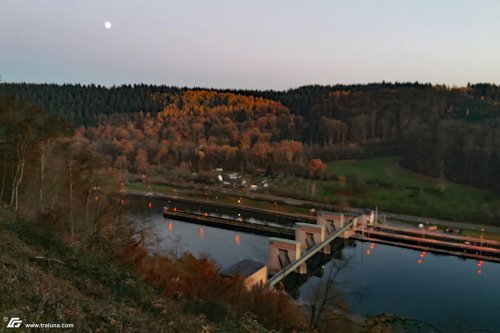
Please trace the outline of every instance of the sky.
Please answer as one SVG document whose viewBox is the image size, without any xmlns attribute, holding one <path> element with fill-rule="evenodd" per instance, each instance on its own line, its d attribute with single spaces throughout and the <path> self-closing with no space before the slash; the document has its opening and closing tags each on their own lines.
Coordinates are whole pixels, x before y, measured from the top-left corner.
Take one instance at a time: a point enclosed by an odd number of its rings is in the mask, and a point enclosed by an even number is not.
<svg viewBox="0 0 500 333">
<path fill-rule="evenodd" d="M 487 82 L 500 84 L 500 0 L 308 0 L 143 0 L 0 0 L 0 75 L 3 82 L 72 83 L 111 85 L 145 83 L 195 87 L 258 89 L 285 89 L 311 84 L 344 84 L 388 81 L 415 81 L 462 86 L 468 83 Z M 111 30 L 104 27 L 106 20 L 112 23 Z"/>
</svg>

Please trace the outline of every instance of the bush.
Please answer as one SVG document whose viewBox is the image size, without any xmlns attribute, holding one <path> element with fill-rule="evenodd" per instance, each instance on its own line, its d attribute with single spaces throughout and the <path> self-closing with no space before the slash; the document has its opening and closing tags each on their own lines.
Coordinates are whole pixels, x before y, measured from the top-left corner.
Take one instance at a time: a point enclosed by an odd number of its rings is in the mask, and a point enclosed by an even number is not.
<svg viewBox="0 0 500 333">
<path fill-rule="evenodd" d="M 184 312 L 197 315 L 205 314 L 208 319 L 216 323 L 224 321 L 231 312 L 231 308 L 229 304 L 220 301 L 208 300 L 196 301 L 192 300 L 187 302 L 184 307 Z"/>
<path fill-rule="evenodd" d="M 357 193 L 361 193 L 366 191 L 367 190 L 367 186 L 365 181 L 363 177 L 360 173 L 356 172 L 355 172 L 348 177 L 348 184 L 351 190 Z"/>
</svg>

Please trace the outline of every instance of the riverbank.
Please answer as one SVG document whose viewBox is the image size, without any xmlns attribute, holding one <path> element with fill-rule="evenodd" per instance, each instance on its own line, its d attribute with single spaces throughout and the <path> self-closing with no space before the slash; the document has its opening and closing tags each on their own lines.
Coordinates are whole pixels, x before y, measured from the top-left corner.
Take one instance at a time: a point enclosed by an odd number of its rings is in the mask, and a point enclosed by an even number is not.
<svg viewBox="0 0 500 333">
<path fill-rule="evenodd" d="M 307 277 L 299 274 L 294 290 L 300 289 L 295 293 L 287 287 L 294 287 L 285 283 L 285 289 L 302 302 L 310 304 L 314 300 L 315 290 L 324 290 L 328 279 L 335 276 L 332 294 L 345 301 L 348 311 L 359 313 L 380 323 L 385 319 L 379 315 L 384 312 L 398 314 L 390 318 L 384 323 L 390 324 L 399 319 L 401 324 L 422 324 L 426 322 L 434 324 L 444 332 L 463 332 L 475 328 L 493 329 L 498 323 L 497 281 L 500 276 L 499 264 L 488 262 L 481 263 L 475 260 L 429 252 L 422 257 L 422 251 L 377 243 L 373 244 L 354 240 L 342 243 L 341 252 L 332 252 L 330 256 L 322 256 L 321 260 L 310 260 Z M 147 199 L 141 199 L 140 204 L 148 215 L 147 223 L 156 230 L 167 246 L 170 239 L 182 239 L 184 243 L 184 250 L 201 255 L 211 255 L 225 268 L 243 258 L 248 258 L 265 262 L 267 258 L 267 240 L 265 236 L 252 235 L 233 230 L 221 229 L 169 219 L 165 220 L 161 215 L 160 202 L 153 200 L 153 209 L 147 209 Z M 332 324 L 330 331 L 340 330 Z"/>
<path fill-rule="evenodd" d="M 291 198 L 273 195 L 269 195 L 238 190 L 211 188 L 201 192 L 190 189 L 181 189 L 162 185 L 138 183 L 133 183 L 128 186 L 129 192 L 138 195 L 147 196 L 147 193 L 162 196 L 167 199 L 181 199 L 193 202 L 195 204 L 203 203 L 210 204 L 223 204 L 236 210 L 244 208 L 261 210 L 275 215 L 284 214 L 290 216 L 294 216 L 299 220 L 307 217 L 311 218 L 315 216 L 315 209 L 321 209 L 335 211 L 339 211 L 339 207 L 334 205 Z M 488 239 L 500 241 L 500 227 L 491 225 L 473 223 L 449 221 L 380 211 L 378 213 L 379 222 L 395 226 L 414 226 L 415 228 L 420 224 L 425 224 L 436 225 L 439 229 L 454 228 L 459 228 L 461 236 L 479 237 L 481 233 L 481 229 L 486 229 L 483 233 L 484 239 Z M 359 212 L 363 209 L 350 208 L 348 211 L 353 212 Z"/>
<path fill-rule="evenodd" d="M 59 331 L 84 332 L 95 331 L 118 332 L 269 332 L 261 322 L 274 327 L 282 322 L 276 318 L 266 317 L 265 312 L 286 318 L 286 312 L 295 317 L 286 319 L 288 325 L 294 325 L 301 321 L 301 315 L 293 310 L 297 308 L 284 296 L 263 292 L 247 296 L 236 278 L 230 290 L 242 290 L 241 299 L 248 297 L 258 303 L 267 303 L 268 307 L 262 313 L 243 310 L 237 297 L 231 302 L 223 297 L 231 297 L 215 266 L 207 260 L 199 260 L 188 254 L 177 259 L 175 264 L 165 257 L 142 255 L 129 251 L 128 258 L 118 258 L 110 248 L 96 244 L 91 248 L 77 248 L 64 241 L 61 236 L 51 230 L 49 226 L 20 217 L 14 211 L 0 208 L 0 315 L 4 318 L 18 317 L 25 323 L 61 323 L 73 325 L 71 329 Z M 292 326 L 285 325 L 282 331 L 289 331 Z M 205 280 L 201 289 L 201 279 L 208 276 Z M 215 286 L 218 282 L 224 293 Z M 0 324 L 0 333 L 6 324 Z M 278 302 L 282 307 L 276 312 Z M 131 248 L 138 248 L 140 242 Z M 170 274 L 178 274 L 176 279 Z"/>
<path fill-rule="evenodd" d="M 157 290 L 150 285 L 141 281 L 130 269 L 120 263 L 112 256 L 101 251 L 80 250 L 76 251 L 64 242 L 46 227 L 17 216 L 15 212 L 0 207 L 0 316 L 4 318 L 18 317 L 25 323 L 63 323 L 75 325 L 73 329 L 60 331 L 85 332 L 98 330 L 114 332 L 136 332 L 183 331 L 187 332 L 200 331 L 207 322 L 201 317 L 184 313 L 182 302 L 159 297 Z"/>
</svg>

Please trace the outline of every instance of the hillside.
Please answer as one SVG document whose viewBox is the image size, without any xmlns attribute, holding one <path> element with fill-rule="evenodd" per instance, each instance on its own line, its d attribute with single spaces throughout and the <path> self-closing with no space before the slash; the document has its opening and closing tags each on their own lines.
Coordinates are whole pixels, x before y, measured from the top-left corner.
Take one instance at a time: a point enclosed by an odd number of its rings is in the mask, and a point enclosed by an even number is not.
<svg viewBox="0 0 500 333">
<path fill-rule="evenodd" d="M 187 299 L 176 299 L 162 296 L 161 291 L 141 279 L 126 265 L 121 263 L 112 255 L 104 251 L 88 250 L 76 250 L 65 243 L 46 226 L 33 223 L 27 220 L 17 217 L 13 211 L 0 208 L 0 317 L 5 318 L 19 317 L 25 323 L 58 323 L 73 324 L 75 328 L 57 331 L 85 332 L 185 332 L 269 332 L 256 319 L 255 315 L 247 314 L 243 316 L 227 316 L 221 321 L 219 311 L 222 304 L 228 310 L 230 306 L 216 301 L 205 303 Z M 1 323 L 0 332 L 8 331 Z"/>
<path fill-rule="evenodd" d="M 76 331 L 101 331 L 146 332 L 200 332 L 207 323 L 200 317 L 183 313 L 182 303 L 159 297 L 156 290 L 137 279 L 133 273 L 120 265 L 110 256 L 88 252 L 77 253 L 44 227 L 16 217 L 14 212 L 2 209 L 0 213 L 0 270 L 0 316 L 5 317 L 20 317 L 24 322 L 41 323 L 73 323 Z"/>
<path fill-rule="evenodd" d="M 307 177 L 312 173 L 308 169 L 311 160 L 318 159 L 327 162 L 343 159 L 357 159 L 396 155 L 402 155 L 401 165 L 416 172 L 446 180 L 500 192 L 500 88 L 494 85 L 482 84 L 454 87 L 414 83 L 384 83 L 363 85 L 310 86 L 284 91 L 237 91 L 140 85 L 112 87 L 70 85 L 0 84 L 0 96 L 14 95 L 23 100 L 37 103 L 51 113 L 64 117 L 76 126 L 85 125 L 78 130 L 78 137 L 95 146 L 98 151 L 108 156 L 114 167 L 135 174 L 163 174 L 177 168 L 185 172 L 196 172 L 222 167 L 236 171 L 253 172 L 260 169 L 272 173 Z"/>
</svg>

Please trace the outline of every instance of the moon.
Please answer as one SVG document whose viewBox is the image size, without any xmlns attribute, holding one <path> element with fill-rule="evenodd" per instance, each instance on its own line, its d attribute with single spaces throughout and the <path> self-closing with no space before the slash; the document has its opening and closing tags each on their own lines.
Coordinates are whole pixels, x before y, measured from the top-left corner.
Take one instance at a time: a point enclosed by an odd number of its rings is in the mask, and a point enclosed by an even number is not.
<svg viewBox="0 0 500 333">
<path fill-rule="evenodd" d="M 107 29 L 111 29 L 112 25 L 111 22 L 107 21 L 104 23 L 105 28 Z"/>
</svg>

